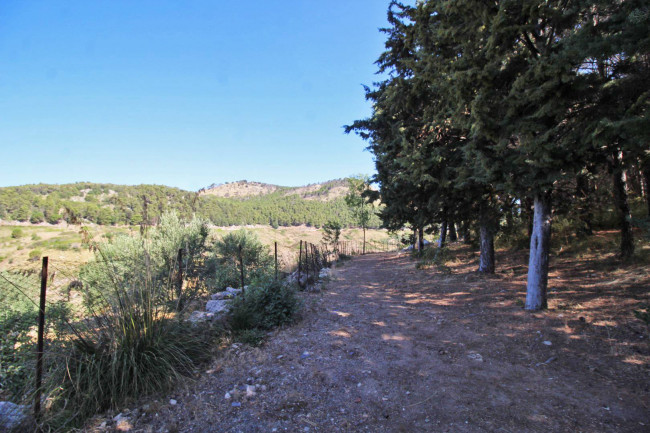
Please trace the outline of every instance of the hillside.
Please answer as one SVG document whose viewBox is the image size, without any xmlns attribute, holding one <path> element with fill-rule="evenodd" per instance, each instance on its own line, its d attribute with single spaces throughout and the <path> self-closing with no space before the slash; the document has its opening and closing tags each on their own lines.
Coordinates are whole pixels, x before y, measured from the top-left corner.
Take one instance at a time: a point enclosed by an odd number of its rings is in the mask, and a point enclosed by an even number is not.
<svg viewBox="0 0 650 433">
<path fill-rule="evenodd" d="M 347 191 L 346 179 L 340 179 L 327 182 L 299 187 L 285 187 L 256 182 L 241 181 L 220 185 L 214 185 L 196 192 L 160 185 L 138 185 L 134 186 L 83 182 L 62 185 L 40 184 L 0 188 L 0 220 L 37 224 L 43 223 L 56 224 L 61 222 L 76 223 L 93 223 L 101 225 L 137 225 L 143 223 L 156 224 L 160 216 L 167 210 L 174 210 L 184 217 L 200 216 L 219 226 L 259 224 L 277 226 L 309 225 L 320 226 L 331 220 L 337 220 L 345 226 L 352 224 L 350 212 L 343 199 Z M 378 219 L 373 225 L 379 225 Z"/>
<path fill-rule="evenodd" d="M 338 179 L 320 183 L 310 184 L 305 186 L 293 187 L 282 186 L 244 180 L 220 184 L 213 184 L 198 191 L 201 196 L 214 196 L 224 198 L 246 198 L 269 195 L 278 192 L 279 195 L 286 196 L 296 195 L 307 200 L 330 201 L 344 197 L 348 190 L 347 179 Z"/>
</svg>

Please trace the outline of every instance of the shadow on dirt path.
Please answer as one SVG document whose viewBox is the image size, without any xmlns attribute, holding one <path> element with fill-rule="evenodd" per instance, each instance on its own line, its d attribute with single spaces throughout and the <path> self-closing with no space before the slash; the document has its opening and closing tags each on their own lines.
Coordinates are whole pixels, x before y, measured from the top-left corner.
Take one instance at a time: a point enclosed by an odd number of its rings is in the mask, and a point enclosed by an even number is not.
<svg viewBox="0 0 650 433">
<path fill-rule="evenodd" d="M 521 280 L 510 276 L 484 277 L 462 268 L 449 275 L 416 269 L 408 257 L 388 253 L 360 256 L 339 266 L 321 294 L 306 294 L 304 319 L 296 325 L 274 333 L 262 348 L 233 345 L 197 382 L 169 397 L 178 401 L 173 407 L 165 401 L 136 421 L 135 431 L 232 432 L 637 432 L 650 430 L 648 366 L 624 364 L 624 355 L 612 354 L 610 345 L 589 339 L 589 334 L 572 328 L 574 320 L 568 313 L 526 313 L 514 302 L 521 294 Z M 581 353 L 591 347 L 590 355 Z"/>
</svg>

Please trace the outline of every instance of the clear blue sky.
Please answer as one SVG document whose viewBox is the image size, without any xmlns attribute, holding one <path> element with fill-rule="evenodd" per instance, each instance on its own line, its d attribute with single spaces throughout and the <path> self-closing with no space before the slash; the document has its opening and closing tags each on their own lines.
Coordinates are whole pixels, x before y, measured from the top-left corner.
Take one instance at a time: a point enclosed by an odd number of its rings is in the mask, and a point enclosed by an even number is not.
<svg viewBox="0 0 650 433">
<path fill-rule="evenodd" d="M 366 144 L 355 135 L 344 135 L 342 126 L 371 113 L 361 85 L 377 81 L 375 61 L 382 50 L 385 37 L 377 29 L 386 25 L 387 0 L 293 0 L 213 1 L 174 0 L 138 1 L 116 0 L 1 0 L 0 11 L 0 186 L 87 181 L 126 184 L 154 183 L 194 190 L 213 183 L 246 179 L 286 185 L 303 184 L 374 171 L 371 153 L 364 151 Z"/>
</svg>

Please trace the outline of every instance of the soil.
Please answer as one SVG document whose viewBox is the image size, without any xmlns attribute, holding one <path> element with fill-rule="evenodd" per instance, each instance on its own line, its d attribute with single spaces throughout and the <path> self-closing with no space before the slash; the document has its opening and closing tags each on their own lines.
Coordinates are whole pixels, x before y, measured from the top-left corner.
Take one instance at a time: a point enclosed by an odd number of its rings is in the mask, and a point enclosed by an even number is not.
<svg viewBox="0 0 650 433">
<path fill-rule="evenodd" d="M 129 421 L 120 428 L 143 432 L 619 432 L 650 432 L 650 334 L 647 325 L 635 317 L 632 310 L 642 303 L 650 303 L 650 274 L 648 265 L 621 265 L 613 257 L 552 258 L 548 310 L 534 313 L 524 312 L 526 253 L 498 253 L 498 273 L 489 277 L 475 273 L 478 258 L 467 249 L 456 247 L 456 259 L 443 266 L 420 270 L 409 256 L 394 253 L 370 254 L 339 264 L 321 293 L 304 293 L 303 318 L 293 326 L 273 332 L 260 348 L 231 343 L 197 379 L 173 393 L 125 414 Z M 246 396 L 246 385 L 255 386 L 255 395 Z M 98 431 L 116 429 L 114 424 Z"/>
</svg>

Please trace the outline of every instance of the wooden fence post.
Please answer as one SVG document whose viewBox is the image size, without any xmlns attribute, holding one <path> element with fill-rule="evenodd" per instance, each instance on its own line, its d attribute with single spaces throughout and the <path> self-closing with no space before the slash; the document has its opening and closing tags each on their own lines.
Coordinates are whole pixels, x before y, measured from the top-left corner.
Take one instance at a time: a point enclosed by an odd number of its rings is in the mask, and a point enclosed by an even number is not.
<svg viewBox="0 0 650 433">
<path fill-rule="evenodd" d="M 309 265 L 310 267 L 308 251 L 309 247 L 307 242 L 305 242 L 305 254 L 306 274 L 306 282 L 305 286 L 308 286 L 309 274 Z"/>
<path fill-rule="evenodd" d="M 298 267 L 298 282 L 300 286 L 301 273 L 302 267 L 302 245 L 303 241 L 301 239 L 300 242 L 299 258 Z"/>
<path fill-rule="evenodd" d="M 239 259 L 240 263 L 241 283 L 242 295 L 246 294 L 245 293 L 245 285 L 244 270 L 243 261 L 242 246 L 240 243 L 239 248 Z"/>
<path fill-rule="evenodd" d="M 48 257 L 42 257 L 42 264 L 41 279 L 40 302 L 38 320 L 37 360 L 36 371 L 36 386 L 34 400 L 34 414 L 37 421 L 40 417 L 41 403 L 43 364 L 44 346 L 45 312 L 46 296 L 48 273 Z"/>
<path fill-rule="evenodd" d="M 178 251 L 177 258 L 178 265 L 177 284 L 176 291 L 177 289 L 177 311 L 181 310 L 183 306 L 182 299 L 182 295 L 183 273 L 183 250 L 181 247 Z"/>
</svg>

